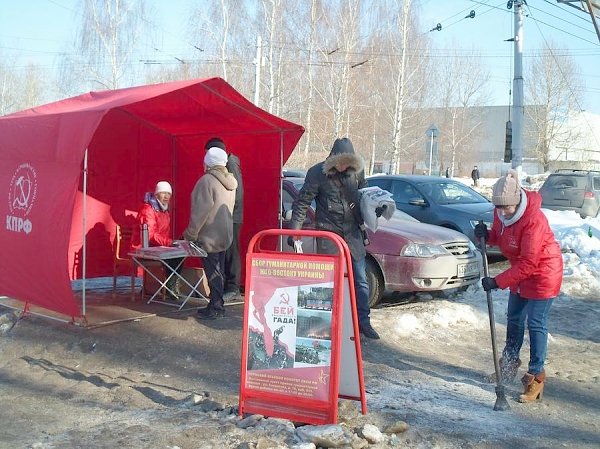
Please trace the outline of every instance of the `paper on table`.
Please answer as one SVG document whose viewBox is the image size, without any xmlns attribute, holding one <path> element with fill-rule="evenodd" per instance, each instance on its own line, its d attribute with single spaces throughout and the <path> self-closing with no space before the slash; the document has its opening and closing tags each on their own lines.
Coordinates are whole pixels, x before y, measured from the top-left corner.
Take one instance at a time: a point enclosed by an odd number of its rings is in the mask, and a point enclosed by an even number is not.
<svg viewBox="0 0 600 449">
<path fill-rule="evenodd" d="M 177 246 L 185 251 L 189 256 L 200 257 L 207 257 L 207 253 L 204 249 L 199 246 L 194 242 L 185 240 L 173 240 L 173 245 Z"/>
</svg>

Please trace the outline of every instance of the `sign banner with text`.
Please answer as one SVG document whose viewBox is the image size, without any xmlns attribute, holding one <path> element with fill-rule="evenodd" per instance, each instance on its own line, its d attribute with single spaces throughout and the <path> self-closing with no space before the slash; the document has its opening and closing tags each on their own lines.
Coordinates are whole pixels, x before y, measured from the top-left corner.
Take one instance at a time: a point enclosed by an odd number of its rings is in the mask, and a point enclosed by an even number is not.
<svg viewBox="0 0 600 449">
<path fill-rule="evenodd" d="M 334 263 L 330 258 L 321 260 L 312 258 L 307 260 L 255 257 L 252 262 L 247 334 L 248 348 L 246 386 L 252 389 L 285 394 L 304 398 L 324 400 L 328 397 L 331 359 L 331 345 Z"/>
</svg>

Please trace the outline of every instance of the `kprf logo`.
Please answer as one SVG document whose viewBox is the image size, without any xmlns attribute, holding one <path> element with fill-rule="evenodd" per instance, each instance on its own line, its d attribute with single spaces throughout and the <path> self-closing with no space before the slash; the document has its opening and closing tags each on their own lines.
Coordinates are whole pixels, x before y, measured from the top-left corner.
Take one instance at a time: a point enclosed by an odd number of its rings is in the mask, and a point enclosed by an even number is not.
<svg viewBox="0 0 600 449">
<path fill-rule="evenodd" d="M 29 163 L 24 163 L 19 166 L 14 173 L 9 186 L 8 198 L 10 214 L 6 216 L 6 229 L 13 232 L 24 232 L 28 235 L 32 229 L 32 224 L 30 220 L 26 218 L 30 213 L 35 201 L 37 192 L 37 175 L 35 170 Z"/>
</svg>

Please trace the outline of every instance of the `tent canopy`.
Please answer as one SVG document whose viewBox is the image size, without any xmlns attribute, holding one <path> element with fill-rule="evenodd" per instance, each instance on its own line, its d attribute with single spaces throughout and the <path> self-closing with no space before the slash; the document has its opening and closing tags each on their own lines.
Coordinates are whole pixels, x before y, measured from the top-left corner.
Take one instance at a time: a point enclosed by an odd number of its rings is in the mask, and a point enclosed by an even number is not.
<svg viewBox="0 0 600 449">
<path fill-rule="evenodd" d="M 116 224 L 132 225 L 146 191 L 152 191 L 158 180 L 170 181 L 174 190 L 171 202 L 173 236 L 180 236 L 189 219 L 190 194 L 196 181 L 203 173 L 204 144 L 209 137 L 220 136 L 229 150 L 241 159 L 245 195 L 241 245 L 242 256 L 251 237 L 259 230 L 278 227 L 280 171 L 303 133 L 303 127 L 272 115 L 252 104 L 221 78 L 210 78 L 136 87 L 112 91 L 92 92 L 0 118 L 0 182 L 9 199 L 0 203 L 0 210 L 6 222 L 0 233 L 0 243 L 6 254 L 0 261 L 0 294 L 24 301 L 74 317 L 80 316 L 80 307 L 73 294 L 70 281 L 83 276 L 83 234 L 86 239 L 86 278 L 112 275 L 113 245 Z M 87 179 L 85 209 L 83 205 L 84 179 Z M 87 147 L 87 176 L 82 172 Z"/>
</svg>

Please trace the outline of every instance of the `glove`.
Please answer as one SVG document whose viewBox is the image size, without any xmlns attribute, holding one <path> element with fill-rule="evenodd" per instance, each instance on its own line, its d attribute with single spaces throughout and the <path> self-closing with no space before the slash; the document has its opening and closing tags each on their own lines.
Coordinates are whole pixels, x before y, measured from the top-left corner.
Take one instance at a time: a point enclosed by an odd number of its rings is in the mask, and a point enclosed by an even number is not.
<svg viewBox="0 0 600 449">
<path fill-rule="evenodd" d="M 376 217 L 381 217 L 383 213 L 387 208 L 387 205 L 383 205 L 376 208 L 375 211 Z"/>
<path fill-rule="evenodd" d="M 294 245 L 294 242 L 295 240 L 293 236 L 288 236 L 287 241 L 288 246 L 292 247 L 293 249 Z"/>
<path fill-rule="evenodd" d="M 484 290 L 487 292 L 498 288 L 495 278 L 489 277 L 483 277 L 481 281 Z"/>
<path fill-rule="evenodd" d="M 489 235 L 489 233 L 487 227 L 484 223 L 479 223 L 475 226 L 474 231 L 474 235 L 479 239 L 483 237 L 487 242 Z"/>
</svg>

